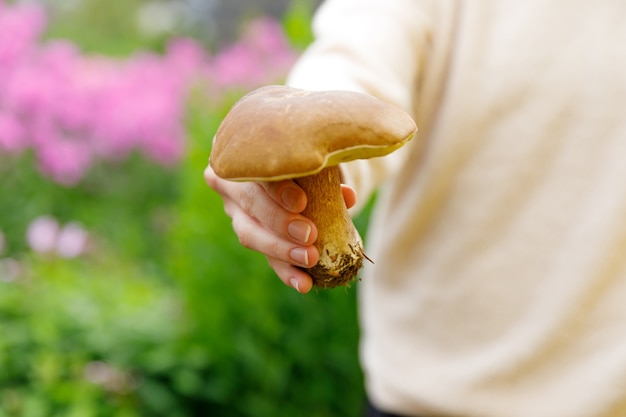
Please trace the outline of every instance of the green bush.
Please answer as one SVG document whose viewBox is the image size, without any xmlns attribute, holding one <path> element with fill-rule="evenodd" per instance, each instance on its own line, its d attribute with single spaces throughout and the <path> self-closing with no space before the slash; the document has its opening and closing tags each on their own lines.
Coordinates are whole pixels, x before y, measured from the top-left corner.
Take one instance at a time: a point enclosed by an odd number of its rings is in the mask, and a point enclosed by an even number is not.
<svg viewBox="0 0 626 417">
<path fill-rule="evenodd" d="M 0 227 L 6 239 L 6 249 L 0 255 L 0 377 L 0 417 L 75 417 L 306 416 L 360 416 L 364 396 L 357 352 L 356 284 L 350 289 L 320 290 L 303 296 L 282 284 L 269 268 L 264 257 L 240 246 L 218 196 L 207 187 L 202 176 L 210 151 L 210 142 L 222 117 L 241 92 L 233 92 L 218 107 L 192 99 L 188 120 L 189 143 L 187 157 L 177 169 L 168 170 L 137 156 L 121 163 L 97 165 L 77 187 L 63 187 L 40 177 L 31 154 L 0 159 Z M 30 222 L 42 214 L 50 214 L 61 222 L 79 221 L 92 233 L 91 251 L 78 259 L 69 260 L 30 251 L 23 236 Z M 304 8 L 294 9 L 287 22 L 295 44 L 305 44 L 311 33 L 301 30 L 307 18 Z M 78 19 L 66 31 L 58 24 L 51 34 L 81 34 Z M 84 42 L 90 50 L 98 50 L 106 38 L 95 34 Z M 22 269 L 17 280 L 1 271 L 10 263 Z M 132 48 L 119 45 L 101 50 L 123 53 Z M 357 221 L 363 232 L 366 214 Z"/>
<path fill-rule="evenodd" d="M 283 285 L 272 273 L 263 257 L 240 246 L 218 196 L 208 188 L 201 177 L 210 151 L 210 139 L 229 104 L 217 109 L 198 106 L 191 109 L 189 121 L 190 142 L 188 156 L 179 171 L 169 171 L 137 158 L 116 166 L 98 166 L 79 187 L 64 188 L 39 177 L 27 155 L 4 166 L 2 192 L 14 197 L 0 202 L 10 255 L 25 269 L 18 281 L 0 282 L 0 416 L 241 416 L 358 416 L 363 400 L 362 380 L 357 359 L 356 288 L 316 291 L 304 296 Z M 41 212 L 53 215 L 61 221 L 80 220 L 98 237 L 91 254 L 76 261 L 29 253 L 24 242 L 24 231 L 31 220 Z M 94 381 L 85 375 L 91 368 L 118 382 Z"/>
<path fill-rule="evenodd" d="M 163 400 L 148 389 L 158 383 L 163 391 L 171 391 L 159 377 L 159 358 L 164 356 L 184 367 L 185 358 L 173 357 L 181 320 L 179 302 L 175 291 L 134 266 L 116 261 L 111 257 L 70 262 L 47 257 L 33 256 L 24 265 L 21 278 L 15 281 L 0 281 L 0 416 L 48 417 L 53 416 L 131 416 L 150 415 L 150 410 L 157 410 Z M 151 415 L 177 415 L 155 413 Z"/>
<path fill-rule="evenodd" d="M 40 215 L 52 215 L 61 222 L 78 221 L 110 245 L 117 248 L 116 256 L 121 256 L 147 263 L 159 264 L 163 257 L 164 240 L 171 218 L 175 215 L 172 211 L 172 203 L 177 199 L 178 187 L 177 171 L 161 167 L 136 155 L 123 163 L 109 164 L 100 163 L 93 168 L 78 187 L 65 187 L 43 177 L 36 168 L 36 163 L 31 153 L 17 157 L 0 157 L 0 191 L 4 197 L 0 199 L 0 228 L 7 237 L 5 256 L 12 256 L 28 250 L 24 236 L 29 223 Z"/>
</svg>

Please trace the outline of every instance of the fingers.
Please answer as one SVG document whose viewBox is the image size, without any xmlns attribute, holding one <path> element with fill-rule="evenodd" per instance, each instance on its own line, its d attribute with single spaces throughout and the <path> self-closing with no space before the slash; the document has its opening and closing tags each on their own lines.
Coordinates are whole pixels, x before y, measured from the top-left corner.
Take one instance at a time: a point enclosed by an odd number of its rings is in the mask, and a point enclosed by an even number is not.
<svg viewBox="0 0 626 417">
<path fill-rule="evenodd" d="M 282 184 L 270 185 L 254 183 L 238 183 L 221 180 L 216 190 L 223 196 L 225 212 L 233 219 L 233 226 L 244 246 L 262 252 L 269 256 L 278 257 L 276 252 L 269 253 L 261 245 L 268 243 L 267 239 L 260 245 L 255 243 L 258 239 L 253 235 L 260 229 L 248 227 L 253 225 L 249 220 L 244 218 L 249 216 L 265 228 L 268 233 L 274 232 L 280 239 L 305 246 L 312 245 L 317 237 L 317 230 L 313 222 L 297 212 L 302 206 L 306 206 L 306 198 L 300 189 L 301 196 L 293 199 L 292 203 L 283 203 L 284 194 L 295 193 L 297 185 Z"/>
<path fill-rule="evenodd" d="M 247 215 L 239 206 L 228 203 L 227 211 L 231 214 L 233 228 L 242 246 L 264 254 L 267 258 L 270 265 L 280 279 L 287 285 L 302 293 L 306 293 L 312 288 L 312 280 L 310 276 L 296 266 L 310 268 L 317 264 L 319 257 L 319 253 L 316 247 L 312 245 L 313 241 L 309 234 L 305 241 L 311 245 L 306 246 L 286 239 L 282 239 L 272 230 L 267 228 L 257 220 Z M 293 231 L 289 231 L 294 223 L 300 223 L 300 220 L 294 220 L 288 226 L 288 233 L 296 235 Z"/>
<path fill-rule="evenodd" d="M 304 294 L 308 293 L 312 287 L 312 278 L 307 273 L 291 264 L 272 258 L 268 258 L 268 262 L 270 266 L 284 283 L 289 286 Z"/>
<path fill-rule="evenodd" d="M 299 266 L 309 268 L 315 265 L 319 259 L 319 254 L 317 250 L 313 245 L 313 239 L 307 234 L 307 242 L 299 242 L 294 238 L 282 238 L 273 229 L 269 228 L 256 219 L 250 216 L 237 205 L 230 202 L 225 202 L 228 213 L 232 219 L 233 228 L 242 246 L 262 253 L 269 258 L 273 258 Z M 301 220 L 295 220 L 286 228 L 290 229 L 291 224 L 301 222 Z"/>
<path fill-rule="evenodd" d="M 312 283 L 310 276 L 296 266 L 310 268 L 318 262 L 319 254 L 313 244 L 317 237 L 317 229 L 310 220 L 299 214 L 306 206 L 306 195 L 293 181 L 284 181 L 273 183 L 239 183 L 220 179 L 209 166 L 205 171 L 205 178 L 208 185 L 222 196 L 226 213 L 231 217 L 234 230 L 243 246 L 261 253 L 267 257 L 270 265 L 284 283 L 305 294 L 311 289 Z"/>
<path fill-rule="evenodd" d="M 351 208 L 352 207 L 356 204 L 357 200 L 356 192 L 350 187 L 346 185 L 342 184 L 342 191 L 344 200 L 347 208 Z"/>
</svg>

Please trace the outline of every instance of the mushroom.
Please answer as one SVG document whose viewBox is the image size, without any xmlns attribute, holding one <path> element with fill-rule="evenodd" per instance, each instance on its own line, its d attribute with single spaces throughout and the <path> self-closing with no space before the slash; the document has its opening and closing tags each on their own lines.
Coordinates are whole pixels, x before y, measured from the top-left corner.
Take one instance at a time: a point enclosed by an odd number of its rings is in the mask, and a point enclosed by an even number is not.
<svg viewBox="0 0 626 417">
<path fill-rule="evenodd" d="M 390 104 L 364 94 L 345 91 L 310 91 L 275 85 L 270 85 L 255 90 L 241 98 L 229 111 L 216 132 L 210 158 L 210 164 L 218 176 L 226 180 L 263 182 L 292 179 L 306 192 L 308 199 L 307 207 L 302 214 L 313 221 L 319 232 L 315 243 L 320 255 L 319 263 L 311 268 L 301 268 L 311 275 L 315 287 L 330 288 L 346 284 L 354 279 L 363 264 L 364 255 L 362 242 L 346 208 L 341 189 L 339 163 L 355 160 L 383 156 L 399 148 L 412 138 L 417 129 L 413 119 L 405 112 Z"/>
</svg>

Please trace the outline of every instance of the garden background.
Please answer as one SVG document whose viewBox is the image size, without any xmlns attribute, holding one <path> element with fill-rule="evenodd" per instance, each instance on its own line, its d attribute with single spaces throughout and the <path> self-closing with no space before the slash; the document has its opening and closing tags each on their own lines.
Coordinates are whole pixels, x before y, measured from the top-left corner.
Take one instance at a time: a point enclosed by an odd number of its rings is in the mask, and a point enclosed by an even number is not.
<svg viewBox="0 0 626 417">
<path fill-rule="evenodd" d="M 218 123 L 236 99 L 254 87 L 282 81 L 292 62 L 310 41 L 309 20 L 317 3 L 297 0 L 272 9 L 278 2 L 131 0 L 108 2 L 85 0 L 31 2 L 0 0 L 0 417 L 267 416 L 359 416 L 364 399 L 357 354 L 356 287 L 299 294 L 283 285 L 272 273 L 263 257 L 240 246 L 216 194 L 206 187 L 202 175 Z M 221 3 L 237 13 L 225 21 L 218 12 Z M 356 220 L 364 234 L 366 213 Z"/>
</svg>

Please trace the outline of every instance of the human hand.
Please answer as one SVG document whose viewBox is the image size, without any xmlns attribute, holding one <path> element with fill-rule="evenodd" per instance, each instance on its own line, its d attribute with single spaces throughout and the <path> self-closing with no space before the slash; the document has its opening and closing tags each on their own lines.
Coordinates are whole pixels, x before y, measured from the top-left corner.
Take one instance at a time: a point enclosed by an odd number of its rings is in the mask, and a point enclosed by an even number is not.
<svg viewBox="0 0 626 417">
<path fill-rule="evenodd" d="M 307 204 L 307 197 L 303 190 L 294 182 L 290 180 L 260 183 L 227 181 L 217 176 L 209 165 L 204 172 L 206 183 L 222 197 L 226 214 L 232 219 L 233 228 L 243 246 L 261 253 L 267 257 L 270 266 L 284 283 L 302 293 L 308 293 L 312 287 L 312 278 L 298 267 L 311 268 L 319 261 L 319 253 L 313 244 L 317 237 L 317 230 L 312 221 L 301 215 Z M 356 202 L 356 194 L 350 187 L 342 186 L 343 194 L 347 207 L 352 207 Z"/>
</svg>

